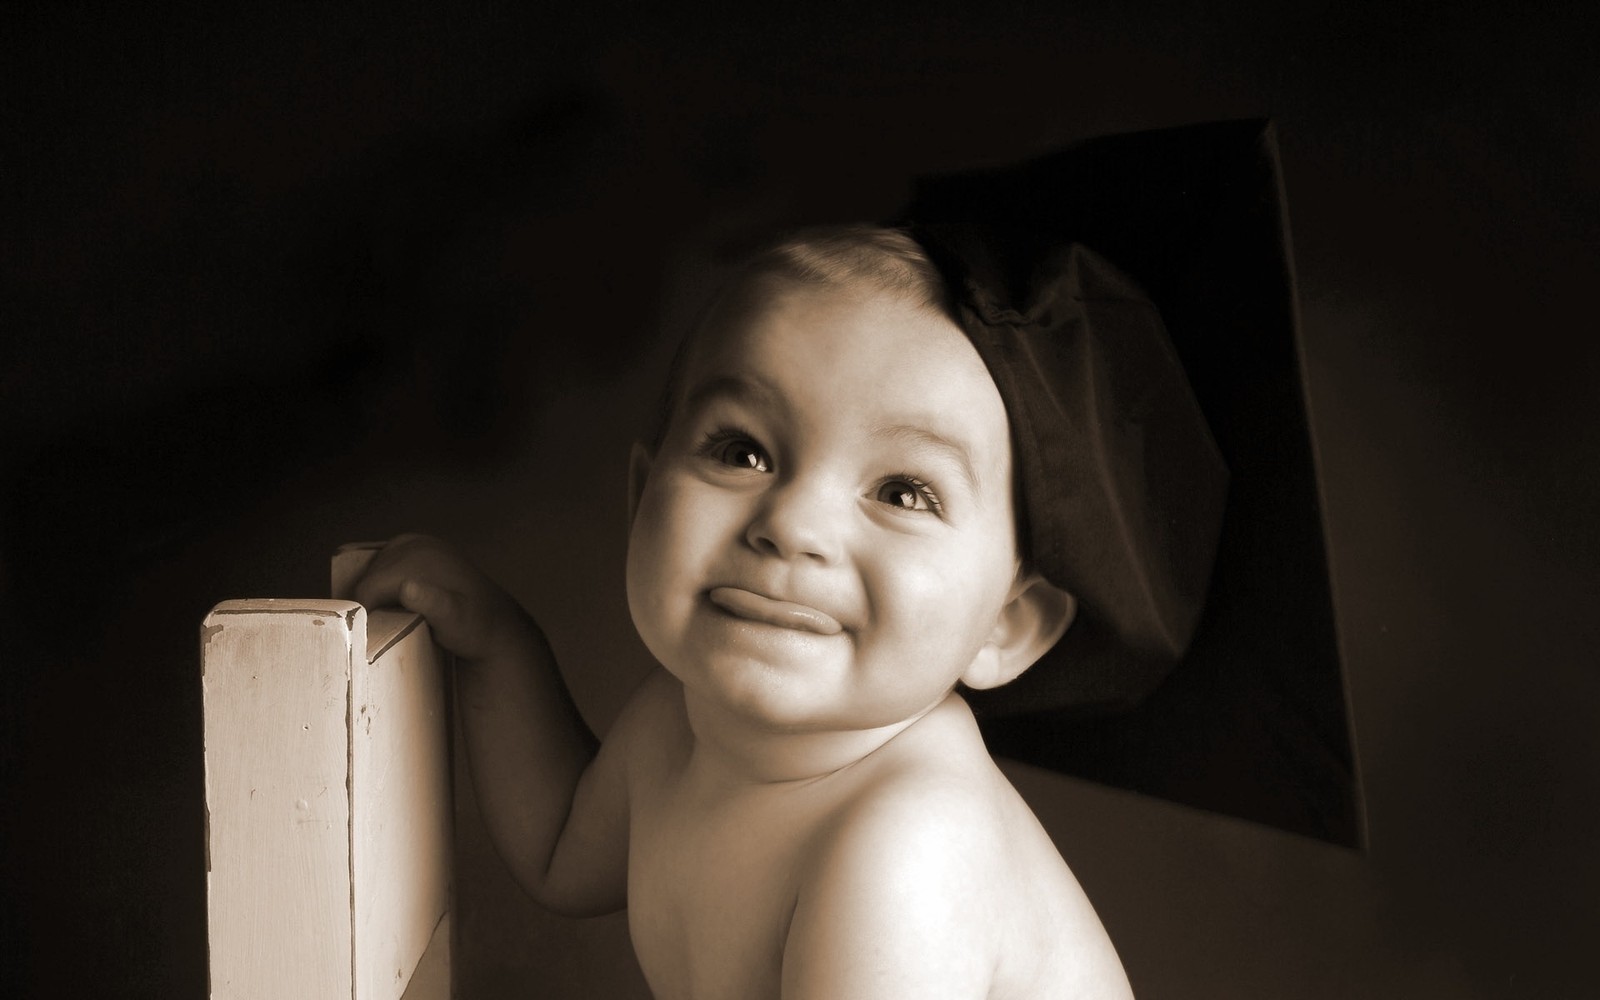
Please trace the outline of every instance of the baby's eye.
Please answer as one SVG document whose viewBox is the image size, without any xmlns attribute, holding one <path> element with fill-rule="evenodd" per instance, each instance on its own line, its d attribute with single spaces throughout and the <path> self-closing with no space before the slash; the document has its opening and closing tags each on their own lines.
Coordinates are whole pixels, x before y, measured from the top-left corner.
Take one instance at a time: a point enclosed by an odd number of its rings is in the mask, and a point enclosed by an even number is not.
<svg viewBox="0 0 1600 1000">
<path fill-rule="evenodd" d="M 710 437 L 704 447 L 704 453 L 718 463 L 736 468 L 760 472 L 770 472 L 770 460 L 762 448 L 745 435 L 734 432 L 720 432 Z"/>
<path fill-rule="evenodd" d="M 880 502 L 900 510 L 940 512 L 942 506 L 938 497 L 927 483 L 913 477 L 896 477 L 885 481 L 878 488 L 875 498 Z"/>
</svg>

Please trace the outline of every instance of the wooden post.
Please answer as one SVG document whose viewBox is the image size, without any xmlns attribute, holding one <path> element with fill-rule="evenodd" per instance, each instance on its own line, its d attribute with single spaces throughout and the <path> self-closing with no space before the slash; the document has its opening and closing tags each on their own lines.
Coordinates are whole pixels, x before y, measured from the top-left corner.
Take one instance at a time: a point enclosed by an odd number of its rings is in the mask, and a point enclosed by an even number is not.
<svg viewBox="0 0 1600 1000">
<path fill-rule="evenodd" d="M 420 617 L 402 611 L 369 612 L 348 600 L 227 601 L 214 608 L 202 627 L 206 786 L 210 995 L 214 998 L 348 997 L 352 1000 L 427 1000 L 448 997 L 452 811 L 446 693 L 441 660 Z"/>
</svg>

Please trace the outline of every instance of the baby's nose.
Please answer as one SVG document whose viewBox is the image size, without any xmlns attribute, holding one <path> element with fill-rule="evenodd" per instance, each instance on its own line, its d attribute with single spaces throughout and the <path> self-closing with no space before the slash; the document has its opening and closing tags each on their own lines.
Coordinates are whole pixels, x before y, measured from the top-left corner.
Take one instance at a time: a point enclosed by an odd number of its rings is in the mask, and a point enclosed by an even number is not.
<svg viewBox="0 0 1600 1000">
<path fill-rule="evenodd" d="M 821 483 L 798 481 L 777 484 L 766 491 L 752 518 L 746 533 L 746 542 L 759 551 L 785 559 L 811 559 L 831 563 L 840 558 L 843 521 L 848 512 L 836 509 L 837 501 Z"/>
</svg>

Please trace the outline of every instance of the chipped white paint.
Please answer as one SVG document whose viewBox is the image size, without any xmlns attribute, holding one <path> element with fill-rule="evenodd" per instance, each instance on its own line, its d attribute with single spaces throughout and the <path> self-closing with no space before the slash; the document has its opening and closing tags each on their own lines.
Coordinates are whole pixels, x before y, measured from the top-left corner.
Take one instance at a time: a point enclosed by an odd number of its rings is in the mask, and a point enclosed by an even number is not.
<svg viewBox="0 0 1600 1000">
<path fill-rule="evenodd" d="M 435 992 L 406 994 L 413 1000 L 448 996 L 448 920 L 451 811 L 445 692 L 439 655 L 417 616 L 401 612 L 374 612 L 343 600 L 229 601 L 214 608 L 202 627 L 211 997 L 245 999 L 292 996 L 394 1000 L 403 994 L 424 951 L 434 941 L 428 964 L 447 971 L 425 977 Z"/>
</svg>

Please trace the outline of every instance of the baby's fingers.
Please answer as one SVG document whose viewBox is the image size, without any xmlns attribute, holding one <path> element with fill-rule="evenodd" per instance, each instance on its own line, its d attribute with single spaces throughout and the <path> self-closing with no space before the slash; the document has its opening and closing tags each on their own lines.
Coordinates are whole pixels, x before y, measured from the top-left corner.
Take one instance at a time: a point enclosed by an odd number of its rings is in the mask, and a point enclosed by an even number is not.
<svg viewBox="0 0 1600 1000">
<path fill-rule="evenodd" d="M 403 607 L 421 615 L 427 620 L 436 642 L 465 660 L 482 660 L 526 644 L 529 621 L 511 599 L 484 599 L 492 595 L 471 595 L 418 579 L 407 579 L 399 586 L 399 600 Z"/>
<path fill-rule="evenodd" d="M 514 601 L 467 561 L 460 552 L 438 539 L 417 535 L 402 535 L 381 548 L 353 590 L 354 599 L 369 608 L 399 605 L 426 618 L 437 642 L 465 659 L 481 659 L 498 646 L 521 636 L 525 617 Z"/>
<path fill-rule="evenodd" d="M 350 598 L 370 609 L 401 605 L 400 589 L 409 577 L 404 566 L 393 557 L 393 542 L 375 553 L 350 590 Z"/>
<path fill-rule="evenodd" d="M 356 582 L 351 592 L 353 599 L 369 608 L 402 605 L 400 590 L 406 580 L 438 576 L 438 551 L 444 544 L 426 536 L 408 534 L 398 536 L 377 550 Z"/>
<path fill-rule="evenodd" d="M 474 640 L 484 635 L 486 623 L 476 619 L 482 616 L 473 614 L 473 607 L 454 591 L 416 579 L 403 580 L 398 589 L 399 603 L 406 609 L 421 615 L 427 620 L 435 638 L 440 644 L 466 658 L 475 659 L 481 655 Z"/>
</svg>

